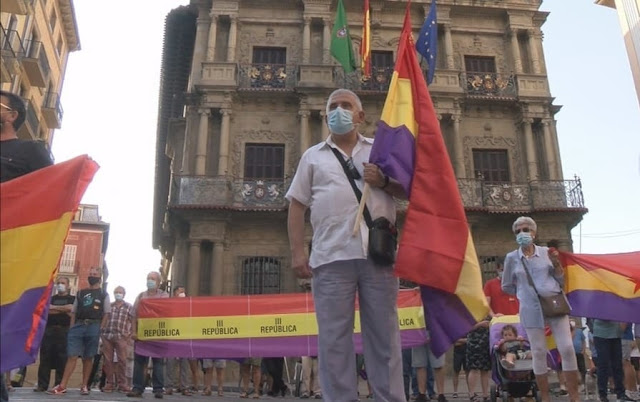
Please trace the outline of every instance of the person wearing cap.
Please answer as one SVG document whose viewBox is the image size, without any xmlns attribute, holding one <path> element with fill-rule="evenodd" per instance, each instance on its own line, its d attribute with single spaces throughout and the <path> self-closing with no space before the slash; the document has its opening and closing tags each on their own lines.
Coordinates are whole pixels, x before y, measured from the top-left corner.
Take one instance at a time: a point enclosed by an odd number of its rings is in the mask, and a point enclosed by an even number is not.
<svg viewBox="0 0 640 402">
<path fill-rule="evenodd" d="M 53 395 L 62 395 L 67 393 L 67 384 L 76 366 L 77 358 L 81 357 L 83 362 L 81 395 L 89 395 L 89 388 L 90 376 L 93 366 L 94 357 L 98 352 L 101 329 L 105 327 L 110 317 L 111 307 L 109 296 L 101 287 L 101 274 L 99 268 L 90 268 L 87 280 L 90 287 L 80 290 L 77 294 L 72 310 L 71 321 L 71 327 L 68 333 L 67 342 L 67 360 L 64 373 L 61 382 L 47 393 Z"/>
<path fill-rule="evenodd" d="M 18 130 L 24 122 L 26 117 L 26 109 L 23 100 L 18 96 L 10 92 L 0 90 L 0 182 L 8 181 L 42 168 L 49 166 L 53 164 L 49 152 L 43 142 L 19 139 L 17 133 Z"/>
</svg>

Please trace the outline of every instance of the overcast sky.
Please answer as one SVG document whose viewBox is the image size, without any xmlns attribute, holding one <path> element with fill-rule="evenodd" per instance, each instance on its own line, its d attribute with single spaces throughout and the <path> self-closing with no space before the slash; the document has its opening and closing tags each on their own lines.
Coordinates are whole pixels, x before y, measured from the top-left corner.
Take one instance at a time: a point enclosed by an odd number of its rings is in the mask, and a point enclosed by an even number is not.
<svg viewBox="0 0 640 402">
<path fill-rule="evenodd" d="M 112 224 L 106 260 L 110 270 L 109 291 L 121 283 L 128 289 L 127 300 L 132 301 L 137 293 L 144 290 L 146 273 L 160 266 L 160 255 L 151 246 L 155 144 L 159 82 L 165 15 L 180 4 L 188 4 L 188 0 L 111 0 L 107 7 L 99 7 L 91 1 L 74 1 L 82 49 L 70 55 L 62 96 L 64 111 L 63 126 L 55 134 L 53 152 L 58 163 L 86 152 L 102 166 L 83 199 L 83 203 L 98 204 L 103 220 Z M 613 253 L 640 250 L 640 111 L 615 10 L 595 5 L 591 1 L 546 0 L 541 9 L 552 12 L 543 27 L 545 55 L 554 104 L 564 106 L 556 116 L 564 175 L 567 180 L 579 175 L 583 184 L 585 202 L 589 210 L 582 224 L 573 231 L 574 251 L 585 253 Z"/>
</svg>

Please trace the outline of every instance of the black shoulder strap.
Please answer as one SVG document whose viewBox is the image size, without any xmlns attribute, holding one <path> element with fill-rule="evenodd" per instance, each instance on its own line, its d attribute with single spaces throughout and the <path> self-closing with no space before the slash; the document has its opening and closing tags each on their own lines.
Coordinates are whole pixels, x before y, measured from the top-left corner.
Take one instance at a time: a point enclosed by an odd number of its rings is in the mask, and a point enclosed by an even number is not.
<svg viewBox="0 0 640 402">
<path fill-rule="evenodd" d="M 357 186 L 354 179 L 351 174 L 344 158 L 340 152 L 335 148 L 330 146 L 332 151 L 340 163 L 346 175 L 359 203 L 361 202 L 362 194 L 360 190 Z M 369 211 L 365 203 L 363 214 L 366 223 L 369 228 L 372 228 L 373 222 Z"/>
</svg>

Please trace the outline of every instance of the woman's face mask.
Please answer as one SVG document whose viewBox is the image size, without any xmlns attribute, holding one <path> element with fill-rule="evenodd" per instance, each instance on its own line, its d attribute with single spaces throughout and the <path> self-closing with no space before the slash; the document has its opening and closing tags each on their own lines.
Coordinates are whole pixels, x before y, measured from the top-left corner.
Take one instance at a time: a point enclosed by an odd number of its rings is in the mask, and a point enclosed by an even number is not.
<svg viewBox="0 0 640 402">
<path fill-rule="evenodd" d="M 155 280 L 151 279 L 148 279 L 147 282 L 147 286 L 148 290 L 153 290 L 157 288 L 157 284 Z"/>
<path fill-rule="evenodd" d="M 353 113 L 341 107 L 337 107 L 336 109 L 330 111 L 328 115 L 327 122 L 329 129 L 332 134 L 342 135 L 346 134 L 350 132 L 354 129 L 353 118 Z"/>
<path fill-rule="evenodd" d="M 528 232 L 521 232 L 516 235 L 516 242 L 521 246 L 527 246 L 533 243 L 533 239 L 532 235 Z"/>
</svg>

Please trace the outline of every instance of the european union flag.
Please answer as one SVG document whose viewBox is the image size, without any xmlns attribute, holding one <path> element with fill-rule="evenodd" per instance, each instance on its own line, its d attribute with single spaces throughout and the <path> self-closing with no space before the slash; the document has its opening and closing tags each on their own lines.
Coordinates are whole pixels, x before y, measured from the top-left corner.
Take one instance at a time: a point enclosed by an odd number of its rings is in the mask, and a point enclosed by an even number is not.
<svg viewBox="0 0 640 402">
<path fill-rule="evenodd" d="M 428 65 L 427 84 L 431 84 L 434 76 L 436 66 L 437 46 L 437 30 L 436 0 L 432 0 L 429 12 L 423 26 L 422 27 L 416 42 L 416 51 L 427 60 Z"/>
</svg>

